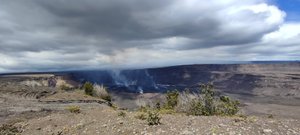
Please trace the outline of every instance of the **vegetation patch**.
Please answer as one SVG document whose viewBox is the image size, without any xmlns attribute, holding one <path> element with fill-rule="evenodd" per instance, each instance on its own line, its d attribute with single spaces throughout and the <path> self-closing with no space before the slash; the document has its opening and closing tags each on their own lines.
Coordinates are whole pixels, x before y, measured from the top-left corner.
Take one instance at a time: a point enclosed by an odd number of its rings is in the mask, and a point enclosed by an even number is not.
<svg viewBox="0 0 300 135">
<path fill-rule="evenodd" d="M 147 119 L 148 125 L 157 125 L 161 124 L 160 121 L 161 117 L 160 117 L 158 112 L 156 111 L 148 111 Z"/>
<path fill-rule="evenodd" d="M 95 84 L 93 86 L 92 95 L 96 97 L 99 97 L 107 101 L 111 102 L 112 100 L 111 96 L 110 96 L 106 87 L 103 86 L 105 85 L 101 85 Z"/>
<path fill-rule="evenodd" d="M 168 91 L 166 95 L 166 103 L 164 104 L 164 108 L 167 109 L 173 109 L 177 106 L 178 102 L 178 100 L 179 92 L 176 90 L 172 91 Z"/>
<path fill-rule="evenodd" d="M 73 88 L 65 84 L 62 84 L 60 87 L 61 90 L 68 91 L 73 89 Z"/>
<path fill-rule="evenodd" d="M 165 101 L 162 103 L 157 101 L 154 105 L 150 105 L 142 106 L 139 109 L 140 112 L 146 112 L 150 110 L 155 110 L 159 113 L 161 114 L 165 114 L 184 113 L 188 115 L 200 116 L 203 115 L 203 116 L 222 115 L 231 116 L 236 114 L 239 110 L 239 101 L 235 100 L 232 100 L 230 97 L 226 96 L 217 96 L 212 84 L 201 84 L 199 90 L 193 93 L 188 90 L 185 90 L 185 91 L 181 93 L 176 90 L 167 92 L 165 97 Z"/>
<path fill-rule="evenodd" d="M 272 119 L 274 118 L 273 114 L 268 114 L 267 118 Z"/>
<path fill-rule="evenodd" d="M 10 124 L 4 124 L 0 126 L 0 135 L 13 135 L 22 133 L 22 130 L 20 128 Z"/>
<path fill-rule="evenodd" d="M 85 94 L 95 97 L 98 97 L 105 100 L 110 102 L 112 101 L 112 97 L 110 96 L 106 87 L 104 87 L 104 85 L 93 84 L 89 82 L 86 82 L 83 86 L 83 88 L 85 92 Z"/>
<path fill-rule="evenodd" d="M 93 94 L 93 90 L 94 88 L 92 83 L 88 82 L 86 82 L 83 86 L 83 88 L 85 92 L 85 94 L 92 96 Z"/>
<path fill-rule="evenodd" d="M 81 111 L 80 112 L 80 107 L 78 106 L 70 106 L 66 108 L 69 112 L 74 113 L 80 113 Z"/>
<path fill-rule="evenodd" d="M 122 117 L 126 117 L 126 113 L 124 111 L 120 111 L 119 113 L 118 111 L 118 116 Z"/>
<path fill-rule="evenodd" d="M 147 118 L 147 114 L 143 112 L 138 112 L 134 117 L 141 120 L 146 120 Z"/>
</svg>

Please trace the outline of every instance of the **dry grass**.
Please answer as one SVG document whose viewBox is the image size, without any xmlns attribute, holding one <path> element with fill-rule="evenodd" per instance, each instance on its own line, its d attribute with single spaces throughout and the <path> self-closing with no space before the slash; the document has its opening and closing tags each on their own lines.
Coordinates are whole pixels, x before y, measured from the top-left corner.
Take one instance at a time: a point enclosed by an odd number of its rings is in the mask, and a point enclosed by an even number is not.
<svg viewBox="0 0 300 135">
<path fill-rule="evenodd" d="M 72 113 L 80 113 L 80 107 L 78 106 L 68 106 L 66 109 Z"/>
<path fill-rule="evenodd" d="M 178 103 L 176 107 L 175 108 L 176 112 L 184 112 L 190 108 L 190 104 L 193 100 L 197 100 L 201 98 L 201 95 L 196 93 L 191 93 L 187 91 L 183 91 L 185 92 L 180 93 L 178 99 Z"/>
<path fill-rule="evenodd" d="M 110 101 L 111 101 L 111 97 L 108 92 L 106 87 L 105 87 L 102 85 L 94 84 L 93 87 L 93 95 L 97 97 L 99 97 L 105 100 Z"/>
</svg>

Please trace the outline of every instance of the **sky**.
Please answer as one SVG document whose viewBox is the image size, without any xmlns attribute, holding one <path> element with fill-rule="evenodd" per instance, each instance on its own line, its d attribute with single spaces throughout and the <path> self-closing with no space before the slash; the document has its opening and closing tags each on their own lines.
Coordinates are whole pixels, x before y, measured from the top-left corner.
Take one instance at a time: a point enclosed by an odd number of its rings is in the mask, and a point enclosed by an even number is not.
<svg viewBox="0 0 300 135">
<path fill-rule="evenodd" d="M 223 63 L 235 61 L 245 61 L 300 60 L 300 7 L 300 0 L 221 0 L 164 0 L 160 1 L 138 0 L 19 0 L 0 0 L 0 73 L 13 72 L 43 71 L 78 70 L 88 69 L 139 68 L 158 67 L 189 64 Z"/>
</svg>

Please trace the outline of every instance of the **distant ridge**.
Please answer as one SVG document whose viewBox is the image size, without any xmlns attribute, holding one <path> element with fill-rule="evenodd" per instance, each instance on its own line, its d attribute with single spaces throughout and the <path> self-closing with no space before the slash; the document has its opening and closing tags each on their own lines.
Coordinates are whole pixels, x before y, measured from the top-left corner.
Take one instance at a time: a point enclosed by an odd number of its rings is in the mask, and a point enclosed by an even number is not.
<svg viewBox="0 0 300 135">
<path fill-rule="evenodd" d="M 300 60 L 295 60 L 293 61 L 234 61 L 218 62 L 204 63 L 196 64 L 198 63 L 192 64 L 173 65 L 167 66 L 156 67 L 142 68 L 134 68 L 118 69 L 121 70 L 131 70 L 148 69 L 152 69 L 167 68 L 174 67 L 187 66 L 204 65 L 236 65 L 253 64 L 281 64 L 296 63 L 300 63 Z M 64 70 L 58 71 L 60 70 L 54 71 L 36 71 L 20 72 L 16 72 L 0 73 L 0 76 L 7 75 L 14 75 L 31 74 L 54 74 L 58 75 L 76 71 L 99 71 L 112 70 L 110 69 L 87 69 L 85 70 Z"/>
</svg>

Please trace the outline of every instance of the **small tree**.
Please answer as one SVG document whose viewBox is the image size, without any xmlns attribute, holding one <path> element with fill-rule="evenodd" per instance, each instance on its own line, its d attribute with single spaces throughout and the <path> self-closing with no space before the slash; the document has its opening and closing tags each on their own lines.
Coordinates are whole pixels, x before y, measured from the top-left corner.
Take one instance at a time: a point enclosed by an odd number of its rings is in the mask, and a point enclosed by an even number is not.
<svg viewBox="0 0 300 135">
<path fill-rule="evenodd" d="M 175 105 L 176 107 L 178 103 L 178 99 L 179 93 L 176 89 L 175 91 L 168 91 L 166 95 L 166 103 L 164 107 L 167 109 L 174 109 Z"/>
<path fill-rule="evenodd" d="M 203 115 L 207 115 L 206 116 L 215 114 L 215 110 L 214 101 L 215 103 L 214 99 L 215 93 L 213 89 L 213 85 L 211 84 L 202 84 L 204 85 L 200 85 L 202 91 L 200 91 L 204 94 L 203 98 L 204 102 L 204 110 Z"/>
<path fill-rule="evenodd" d="M 93 88 L 94 90 L 93 85 L 93 84 L 89 82 L 86 82 L 83 86 L 83 88 L 86 94 L 92 96 L 93 94 Z"/>
</svg>

